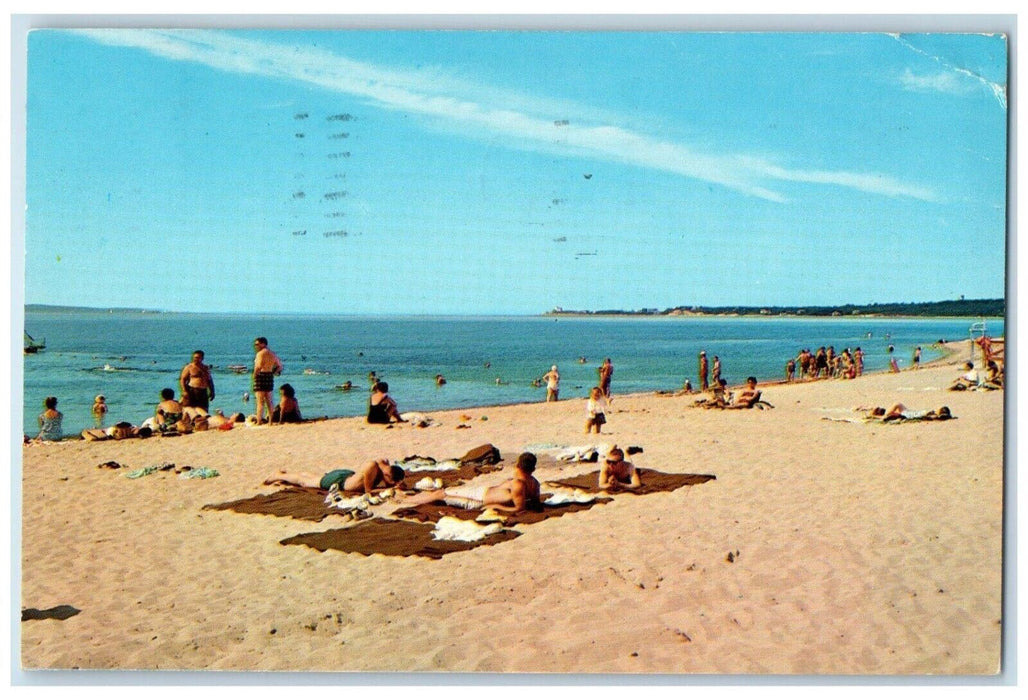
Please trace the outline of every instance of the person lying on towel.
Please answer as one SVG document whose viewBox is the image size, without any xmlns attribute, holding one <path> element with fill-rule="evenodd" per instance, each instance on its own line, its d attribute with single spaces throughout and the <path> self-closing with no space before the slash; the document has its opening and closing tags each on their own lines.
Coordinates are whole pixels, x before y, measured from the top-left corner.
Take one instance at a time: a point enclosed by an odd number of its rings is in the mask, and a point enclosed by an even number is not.
<svg viewBox="0 0 1028 700">
<path fill-rule="evenodd" d="M 625 461 L 623 451 L 615 445 L 609 452 L 599 473 L 598 487 L 605 490 L 614 491 L 625 489 L 635 489 L 641 487 L 641 481 L 639 473 L 632 463 Z"/>
<path fill-rule="evenodd" d="M 481 486 L 467 485 L 423 492 L 404 500 L 405 505 L 416 505 L 437 502 L 441 502 L 448 506 L 466 509 L 481 509 L 488 507 L 501 511 L 516 512 L 540 508 L 540 483 L 532 476 L 537 460 L 535 455 L 529 452 L 520 454 L 515 465 L 513 478 L 494 486 Z"/>
<path fill-rule="evenodd" d="M 265 480 L 263 485 L 291 485 L 329 490 L 336 484 L 339 491 L 371 493 L 375 489 L 404 488 L 405 471 L 400 467 L 392 464 L 388 459 L 379 459 L 368 463 L 356 471 L 339 469 L 320 475 L 308 472 L 288 472 L 280 469 Z"/>
</svg>

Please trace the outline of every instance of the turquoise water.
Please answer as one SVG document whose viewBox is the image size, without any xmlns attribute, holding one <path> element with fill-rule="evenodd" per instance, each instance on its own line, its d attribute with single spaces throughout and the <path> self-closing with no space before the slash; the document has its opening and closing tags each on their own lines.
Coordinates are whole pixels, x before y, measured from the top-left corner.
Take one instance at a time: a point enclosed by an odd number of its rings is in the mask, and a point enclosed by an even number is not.
<svg viewBox="0 0 1028 700">
<path fill-rule="evenodd" d="M 597 380 L 596 368 L 608 355 L 616 368 L 612 384 L 614 394 L 679 388 L 687 377 L 697 385 L 697 356 L 701 348 L 722 359 L 724 378 L 736 385 L 752 374 L 765 381 L 784 377 L 784 363 L 803 347 L 863 348 L 866 372 L 886 368 L 890 343 L 902 367 L 908 367 L 914 346 L 921 345 L 925 363 L 940 354 L 930 347 L 937 339 L 964 340 L 974 319 L 731 318 L 613 317 L 394 317 L 284 316 L 26 311 L 25 329 L 37 339 L 46 338 L 47 350 L 24 357 L 23 426 L 29 436 L 38 433 L 36 418 L 47 395 L 57 395 L 66 433 L 77 433 L 93 424 L 90 408 L 95 394 L 104 394 L 110 409 L 107 425 L 123 419 L 138 424 L 153 413 L 163 387 L 178 389 L 178 375 L 196 348 L 204 350 L 215 380 L 217 396 L 211 408 L 252 413 L 255 405 L 242 399 L 249 390 L 249 374 L 234 374 L 227 365 L 252 365 L 254 336 L 266 336 L 286 367 L 276 384 L 292 383 L 305 417 L 362 415 L 366 412 L 368 373 L 372 371 L 388 383 L 403 412 L 542 401 L 546 391 L 530 384 L 557 363 L 561 374 L 561 398 L 584 397 Z M 987 320 L 989 335 L 1003 336 L 1003 320 Z M 349 379 L 355 386 L 349 393 L 334 388 Z M 441 372 L 448 381 L 438 388 L 433 378 Z"/>
</svg>

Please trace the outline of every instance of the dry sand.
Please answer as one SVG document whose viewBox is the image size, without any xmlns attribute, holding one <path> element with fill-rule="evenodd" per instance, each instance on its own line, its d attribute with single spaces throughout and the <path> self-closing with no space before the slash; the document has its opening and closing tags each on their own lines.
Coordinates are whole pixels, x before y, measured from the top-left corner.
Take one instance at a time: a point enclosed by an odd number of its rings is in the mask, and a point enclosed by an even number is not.
<svg viewBox="0 0 1028 700">
<path fill-rule="evenodd" d="M 716 481 L 648 496 L 623 495 L 593 509 L 518 527 L 520 538 L 435 560 L 349 554 L 279 544 L 285 537 L 342 526 L 334 515 L 320 523 L 202 508 L 268 491 L 260 482 L 278 467 L 324 472 L 381 457 L 457 457 L 481 443 L 494 443 L 505 457 L 503 471 L 478 478 L 491 483 L 509 475 L 512 460 L 529 443 L 584 444 L 584 400 L 433 413 L 439 425 L 427 428 L 369 426 L 359 419 L 126 441 L 76 442 L 26 447 L 23 466 L 22 609 L 71 606 L 81 612 L 68 618 L 21 622 L 21 658 L 24 669 L 157 669 L 766 674 L 992 674 L 1000 669 L 1004 392 L 945 392 L 967 347 L 955 358 L 915 372 L 765 387 L 771 411 L 708 411 L 691 407 L 694 397 L 618 396 L 601 442 L 644 446 L 634 463 L 659 471 L 716 474 Z M 849 423 L 822 418 L 858 418 L 853 407 L 900 402 L 921 410 L 949 404 L 957 421 L 896 425 Z M 218 478 L 186 481 L 167 471 L 135 480 L 95 466 L 112 459 L 133 469 L 165 461 L 217 469 Z M 540 480 L 593 471 L 593 464 L 541 468 Z M 462 414 L 473 416 L 470 429 L 455 430 Z"/>
</svg>

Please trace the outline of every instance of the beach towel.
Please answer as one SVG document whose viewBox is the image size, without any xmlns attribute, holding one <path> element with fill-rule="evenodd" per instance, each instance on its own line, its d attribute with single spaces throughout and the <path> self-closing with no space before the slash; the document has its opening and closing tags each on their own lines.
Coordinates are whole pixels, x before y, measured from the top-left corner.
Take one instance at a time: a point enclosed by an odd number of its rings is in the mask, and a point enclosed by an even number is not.
<svg viewBox="0 0 1028 700">
<path fill-rule="evenodd" d="M 203 510 L 229 510 L 240 513 L 267 515 L 319 522 L 329 515 L 341 515 L 342 511 L 325 502 L 325 490 L 291 487 L 271 494 L 262 494 L 249 498 L 218 504 L 210 504 L 203 506 Z"/>
<path fill-rule="evenodd" d="M 673 491 L 685 486 L 697 485 L 716 479 L 716 475 L 708 475 L 665 473 L 647 469 L 638 469 L 642 485 L 636 489 L 617 491 L 618 495 L 622 493 L 640 495 Z M 599 470 L 587 474 L 546 483 L 576 489 L 580 489 L 588 493 L 607 493 L 597 487 L 599 475 Z"/>
<path fill-rule="evenodd" d="M 183 468 L 179 478 L 184 479 L 207 479 L 217 477 L 220 475 L 218 471 L 214 469 L 205 467 L 196 467 L 192 468 Z"/>
<path fill-rule="evenodd" d="M 504 525 L 533 524 L 554 517 L 560 517 L 567 514 L 589 509 L 596 505 L 609 502 L 614 499 L 607 497 L 599 497 L 588 503 L 572 502 L 555 505 L 542 504 L 540 509 L 514 513 L 503 511 L 494 511 L 503 518 Z M 464 520 L 478 520 L 483 514 L 483 509 L 465 509 L 446 505 L 442 503 L 432 503 L 399 509 L 393 512 L 392 517 L 425 522 L 436 522 L 445 517 L 453 517 Z M 488 506 L 484 512 L 490 512 Z"/>
<path fill-rule="evenodd" d="M 279 541 L 284 545 L 304 545 L 322 552 L 332 550 L 366 555 L 377 554 L 406 557 L 415 556 L 437 559 L 454 552 L 467 551 L 481 546 L 498 544 L 518 537 L 520 533 L 507 529 L 488 536 L 484 539 L 472 542 L 433 539 L 434 524 L 374 518 L 349 527 L 322 532 L 301 534 Z"/>
<path fill-rule="evenodd" d="M 496 522 L 489 524 L 481 524 L 475 521 L 465 520 L 450 516 L 446 516 L 437 521 L 431 534 L 434 540 L 470 542 L 476 542 L 498 533 L 503 529 L 502 525 Z"/>
</svg>

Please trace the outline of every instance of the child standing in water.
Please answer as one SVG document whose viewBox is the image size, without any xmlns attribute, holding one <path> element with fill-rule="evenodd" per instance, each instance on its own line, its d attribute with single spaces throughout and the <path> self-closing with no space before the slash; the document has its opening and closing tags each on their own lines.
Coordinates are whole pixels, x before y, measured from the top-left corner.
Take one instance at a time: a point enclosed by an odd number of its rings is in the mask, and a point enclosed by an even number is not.
<svg viewBox="0 0 1028 700">
<path fill-rule="evenodd" d="M 95 397 L 95 399 L 91 411 L 94 418 L 95 426 L 98 428 L 102 428 L 104 423 L 105 417 L 108 411 L 108 407 L 105 402 L 105 398 L 102 394 Z"/>
</svg>

